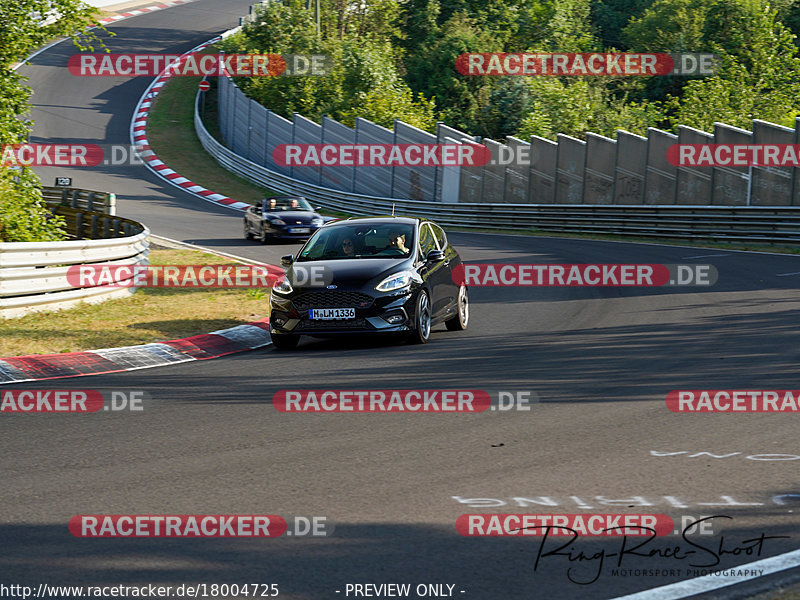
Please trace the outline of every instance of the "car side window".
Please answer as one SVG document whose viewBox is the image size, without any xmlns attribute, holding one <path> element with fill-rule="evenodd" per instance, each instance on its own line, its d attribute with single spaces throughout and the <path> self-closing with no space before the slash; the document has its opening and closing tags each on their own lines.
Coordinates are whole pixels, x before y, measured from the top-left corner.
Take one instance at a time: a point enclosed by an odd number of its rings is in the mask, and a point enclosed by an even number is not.
<svg viewBox="0 0 800 600">
<path fill-rule="evenodd" d="M 430 226 L 433 232 L 437 244 L 439 249 L 443 251 L 445 250 L 447 245 L 447 241 L 446 236 L 443 229 L 437 225 L 431 223 Z"/>
<path fill-rule="evenodd" d="M 421 256 L 426 257 L 429 251 L 436 249 L 435 240 L 428 224 L 423 224 L 420 228 L 419 243 Z"/>
</svg>

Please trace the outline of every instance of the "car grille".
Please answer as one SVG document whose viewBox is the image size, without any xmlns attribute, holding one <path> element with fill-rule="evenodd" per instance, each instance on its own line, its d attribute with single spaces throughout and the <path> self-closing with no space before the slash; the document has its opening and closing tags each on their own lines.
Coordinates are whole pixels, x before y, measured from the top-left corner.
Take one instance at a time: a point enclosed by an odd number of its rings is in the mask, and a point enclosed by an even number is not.
<svg viewBox="0 0 800 600">
<path fill-rule="evenodd" d="M 367 325 L 366 319 L 361 318 L 356 319 L 344 320 L 316 320 L 302 319 L 295 328 L 294 331 L 323 331 L 346 330 L 354 330 L 371 329 Z"/>
<path fill-rule="evenodd" d="M 296 309 L 300 311 L 304 311 L 310 308 L 354 308 L 358 309 L 369 308 L 373 302 L 373 298 L 363 293 L 342 291 L 324 290 L 326 291 L 307 292 L 299 295 L 292 301 Z"/>
</svg>

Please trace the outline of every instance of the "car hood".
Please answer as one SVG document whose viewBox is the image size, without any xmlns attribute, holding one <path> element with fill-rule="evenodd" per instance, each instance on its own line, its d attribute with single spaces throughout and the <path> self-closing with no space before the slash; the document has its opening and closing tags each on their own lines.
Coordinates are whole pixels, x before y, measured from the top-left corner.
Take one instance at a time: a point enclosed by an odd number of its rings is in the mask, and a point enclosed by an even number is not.
<svg viewBox="0 0 800 600">
<path fill-rule="evenodd" d="M 289 225 L 304 224 L 309 224 L 313 218 L 319 218 L 319 216 L 315 213 L 307 211 L 277 211 L 267 213 L 267 218 L 279 218 Z"/>
<path fill-rule="evenodd" d="M 293 270 L 301 268 L 322 268 L 321 276 L 326 285 L 336 285 L 340 287 L 359 287 L 371 283 L 377 284 L 382 277 L 386 277 L 395 272 L 409 267 L 410 259 L 361 258 L 357 259 L 323 260 L 319 261 L 298 262 L 291 266 Z M 312 270 L 308 275 L 313 278 L 314 274 Z"/>
</svg>

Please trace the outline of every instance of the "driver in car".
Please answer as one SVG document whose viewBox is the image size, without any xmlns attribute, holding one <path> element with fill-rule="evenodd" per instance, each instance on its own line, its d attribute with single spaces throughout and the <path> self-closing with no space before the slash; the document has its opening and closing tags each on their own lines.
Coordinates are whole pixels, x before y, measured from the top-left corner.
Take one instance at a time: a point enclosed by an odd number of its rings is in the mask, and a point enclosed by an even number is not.
<svg viewBox="0 0 800 600">
<path fill-rule="evenodd" d="M 353 239 L 349 237 L 345 237 L 342 241 L 341 245 L 342 247 L 342 252 L 344 256 L 351 257 L 355 255 L 355 247 Z"/>
<path fill-rule="evenodd" d="M 389 232 L 389 245 L 386 250 L 395 249 L 399 251 L 403 254 L 409 254 L 409 249 L 405 245 L 405 235 L 399 231 L 395 230 Z"/>
</svg>

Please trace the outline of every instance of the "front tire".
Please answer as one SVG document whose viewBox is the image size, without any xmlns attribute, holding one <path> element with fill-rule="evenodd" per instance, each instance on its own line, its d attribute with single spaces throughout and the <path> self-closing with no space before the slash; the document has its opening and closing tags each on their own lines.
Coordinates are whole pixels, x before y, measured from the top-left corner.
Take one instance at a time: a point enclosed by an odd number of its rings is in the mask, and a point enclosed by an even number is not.
<svg viewBox="0 0 800 600">
<path fill-rule="evenodd" d="M 269 238 L 266 227 L 263 227 L 261 231 L 260 235 L 258 239 L 259 240 L 261 244 L 265 244 L 265 245 L 269 243 Z"/>
<path fill-rule="evenodd" d="M 420 290 L 417 298 L 415 314 L 415 328 L 408 337 L 411 344 L 423 344 L 428 342 L 430 338 L 431 324 L 431 308 L 428 293 L 424 290 Z"/>
<path fill-rule="evenodd" d="M 466 330 L 469 322 L 469 303 L 467 286 L 460 285 L 457 303 L 457 314 L 453 317 L 445 321 L 446 328 L 451 331 Z"/>
<path fill-rule="evenodd" d="M 249 240 L 253 239 L 253 235 L 247 222 L 246 220 L 244 223 L 244 235 L 245 239 Z"/>
<path fill-rule="evenodd" d="M 278 350 L 291 350 L 297 347 L 300 336 L 289 334 L 271 334 L 272 345 Z"/>
</svg>

